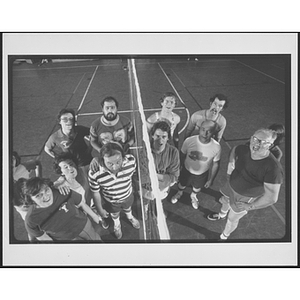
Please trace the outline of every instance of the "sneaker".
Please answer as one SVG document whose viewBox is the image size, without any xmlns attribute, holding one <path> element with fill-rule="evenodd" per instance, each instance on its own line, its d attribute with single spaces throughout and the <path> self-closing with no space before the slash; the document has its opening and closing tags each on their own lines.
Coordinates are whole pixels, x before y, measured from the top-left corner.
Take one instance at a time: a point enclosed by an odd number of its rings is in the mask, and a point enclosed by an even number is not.
<svg viewBox="0 0 300 300">
<path fill-rule="evenodd" d="M 179 199 L 180 199 L 183 194 L 183 191 L 178 191 L 171 199 L 171 203 L 173 204 L 177 203 Z"/>
<path fill-rule="evenodd" d="M 191 201 L 193 208 L 197 210 L 199 207 L 199 202 L 196 195 L 194 194 L 192 194 L 190 195 Z"/>
<path fill-rule="evenodd" d="M 107 223 L 105 219 L 103 219 L 100 217 L 99 216 L 99 220 L 101 224 L 101 225 L 104 229 L 108 229 L 109 228 L 109 224 Z"/>
<path fill-rule="evenodd" d="M 134 217 L 133 218 L 133 215 L 131 219 L 128 219 L 132 225 L 135 229 L 139 229 L 140 228 L 140 224 L 138 220 Z"/>
<path fill-rule="evenodd" d="M 220 215 L 220 213 L 216 213 L 214 214 L 209 214 L 207 217 L 207 219 L 213 221 L 222 220 L 226 218 L 226 214 L 225 216 Z"/>
<path fill-rule="evenodd" d="M 121 239 L 122 237 L 121 225 L 120 225 L 116 227 L 115 225 L 114 230 L 114 232 L 117 239 Z"/>
<path fill-rule="evenodd" d="M 223 240 L 227 240 L 228 239 L 228 235 L 227 237 L 223 232 L 220 236 L 220 239 Z"/>
</svg>

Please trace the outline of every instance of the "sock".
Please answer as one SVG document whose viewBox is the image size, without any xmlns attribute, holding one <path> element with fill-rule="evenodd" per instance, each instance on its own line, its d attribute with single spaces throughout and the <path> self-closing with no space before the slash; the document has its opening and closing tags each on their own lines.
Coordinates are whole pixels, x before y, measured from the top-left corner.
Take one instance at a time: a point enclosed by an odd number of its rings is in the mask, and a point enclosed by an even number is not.
<svg viewBox="0 0 300 300">
<path fill-rule="evenodd" d="M 220 236 L 220 239 L 225 240 L 229 237 L 227 236 L 226 236 L 223 232 Z"/>
<path fill-rule="evenodd" d="M 221 210 L 219 214 L 221 217 L 225 217 L 227 215 L 228 211 L 224 212 L 226 211 Z"/>
<path fill-rule="evenodd" d="M 132 211 L 131 209 L 130 211 L 126 212 L 125 210 L 125 213 L 128 219 L 132 219 L 133 218 Z"/>
</svg>

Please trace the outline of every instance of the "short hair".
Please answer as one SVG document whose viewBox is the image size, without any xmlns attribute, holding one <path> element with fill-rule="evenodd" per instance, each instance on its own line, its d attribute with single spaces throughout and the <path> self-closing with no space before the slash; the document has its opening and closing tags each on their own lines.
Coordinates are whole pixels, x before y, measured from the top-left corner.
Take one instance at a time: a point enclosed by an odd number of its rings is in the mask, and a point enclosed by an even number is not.
<svg viewBox="0 0 300 300">
<path fill-rule="evenodd" d="M 21 162 L 21 158 L 17 152 L 15 151 L 13 151 L 12 154 L 11 160 L 11 164 L 12 166 L 13 158 L 13 156 L 16 160 L 16 166 L 18 166 Z"/>
<path fill-rule="evenodd" d="M 201 124 L 199 129 L 201 128 L 204 123 L 212 123 L 213 133 L 214 135 L 217 131 L 217 122 L 213 120 L 204 120 Z"/>
<path fill-rule="evenodd" d="M 26 187 L 27 179 L 23 178 L 21 178 L 13 184 L 13 205 L 18 207 L 31 204 L 31 200 L 29 198 L 26 194 Z"/>
<path fill-rule="evenodd" d="M 259 132 L 262 132 L 268 135 L 269 139 L 270 137 L 272 141 L 270 142 L 274 143 L 275 139 L 276 141 L 277 136 L 276 132 L 273 130 L 266 128 L 261 128 L 257 130 L 256 129 L 255 134 Z"/>
<path fill-rule="evenodd" d="M 67 108 L 62 109 L 58 114 L 57 117 L 58 124 L 61 120 L 61 116 L 68 113 L 71 113 L 74 119 L 73 124 L 75 124 L 75 111 L 73 109 Z"/>
<path fill-rule="evenodd" d="M 285 128 L 283 124 L 277 123 L 275 123 L 271 125 L 267 128 L 272 130 L 276 133 L 277 137 L 273 143 L 274 145 L 278 145 L 281 144 L 285 136 Z"/>
<path fill-rule="evenodd" d="M 166 92 L 160 99 L 161 104 L 165 99 L 165 98 L 170 97 L 174 98 L 175 102 L 176 105 L 177 103 L 177 97 L 174 93 L 170 92 Z"/>
<path fill-rule="evenodd" d="M 221 101 L 225 101 L 225 103 L 223 107 L 223 109 L 226 109 L 228 107 L 229 103 L 228 97 L 223 94 L 219 93 L 216 94 L 212 97 L 209 99 L 210 104 L 217 98 Z"/>
<path fill-rule="evenodd" d="M 25 194 L 31 198 L 33 196 L 37 195 L 41 190 L 44 186 L 51 187 L 53 185 L 51 181 L 47 178 L 34 177 L 29 179 L 28 179 L 26 183 Z"/>
<path fill-rule="evenodd" d="M 56 157 L 55 158 L 53 165 L 54 170 L 57 174 L 61 175 L 62 174 L 60 166 L 59 167 L 60 162 L 68 160 L 71 160 L 76 166 L 78 169 L 78 161 L 76 157 L 73 154 L 69 153 L 65 153 L 61 154 Z"/>
<path fill-rule="evenodd" d="M 115 104 L 117 108 L 119 107 L 119 103 L 114 97 L 110 96 L 106 97 L 101 101 L 101 105 L 102 109 L 104 107 L 104 103 L 107 102 L 111 102 L 111 101 L 115 102 Z"/>
<path fill-rule="evenodd" d="M 171 129 L 170 122 L 167 120 L 162 120 L 164 121 L 159 121 L 155 122 L 153 126 L 150 131 L 150 136 L 152 137 L 155 133 L 156 130 L 159 129 L 163 131 L 168 133 L 168 138 L 171 139 Z"/>
<path fill-rule="evenodd" d="M 122 146 L 117 142 L 108 142 L 101 147 L 99 154 L 100 161 L 99 162 L 102 167 L 103 167 L 105 166 L 104 161 L 104 157 L 110 157 L 115 155 L 119 153 L 121 153 L 123 159 L 125 157 L 125 153 Z"/>
</svg>

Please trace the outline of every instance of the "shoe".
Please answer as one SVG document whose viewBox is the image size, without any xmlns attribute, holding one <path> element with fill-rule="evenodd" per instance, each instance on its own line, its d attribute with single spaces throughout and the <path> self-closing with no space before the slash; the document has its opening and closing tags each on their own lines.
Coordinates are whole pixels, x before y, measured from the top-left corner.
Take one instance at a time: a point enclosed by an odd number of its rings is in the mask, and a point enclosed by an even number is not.
<svg viewBox="0 0 300 300">
<path fill-rule="evenodd" d="M 121 239 L 122 237 L 121 225 L 120 225 L 116 227 L 115 225 L 114 230 L 114 232 L 117 239 Z"/>
<path fill-rule="evenodd" d="M 222 217 L 219 213 L 214 213 L 216 214 L 209 214 L 207 217 L 207 219 L 213 221 L 222 220 L 226 218 L 226 215 Z"/>
<path fill-rule="evenodd" d="M 138 220 L 134 217 L 133 218 L 133 215 L 131 219 L 128 219 L 132 225 L 135 229 L 139 229 L 140 228 L 140 224 Z"/>
<path fill-rule="evenodd" d="M 223 232 L 220 236 L 220 240 L 227 240 L 228 239 L 228 235 L 227 237 Z"/>
<path fill-rule="evenodd" d="M 178 191 L 171 199 L 171 203 L 173 204 L 177 203 L 179 199 L 180 199 L 183 194 L 183 191 Z"/>
<path fill-rule="evenodd" d="M 102 219 L 100 216 L 99 218 L 99 222 L 100 220 L 101 225 L 104 229 L 108 229 L 109 228 L 109 224 L 104 220 L 106 219 Z"/>
<path fill-rule="evenodd" d="M 191 200 L 191 201 L 193 208 L 197 210 L 199 207 L 199 202 L 196 195 L 192 193 L 190 196 Z"/>
</svg>

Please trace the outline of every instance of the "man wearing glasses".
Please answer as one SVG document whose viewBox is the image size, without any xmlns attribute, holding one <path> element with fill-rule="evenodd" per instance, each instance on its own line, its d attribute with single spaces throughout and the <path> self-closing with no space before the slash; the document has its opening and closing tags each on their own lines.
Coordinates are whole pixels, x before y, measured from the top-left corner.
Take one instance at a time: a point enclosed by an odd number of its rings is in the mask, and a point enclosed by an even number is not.
<svg viewBox="0 0 300 300">
<path fill-rule="evenodd" d="M 47 154 L 54 158 L 63 152 L 67 152 L 72 154 L 77 160 L 79 167 L 87 165 L 92 161 L 91 151 L 92 149 L 89 142 L 89 128 L 84 126 L 78 125 L 75 124 L 75 114 L 74 110 L 70 109 L 62 109 L 59 113 L 57 117 L 58 123 L 60 125 L 60 129 L 52 134 L 49 138 L 45 145 L 44 149 Z"/>
<path fill-rule="evenodd" d="M 220 237 L 221 240 L 226 240 L 237 227 L 240 219 L 247 214 L 249 210 L 261 209 L 269 206 L 277 202 L 281 184 L 283 181 L 283 171 L 280 162 L 271 154 L 269 149 L 271 148 L 276 138 L 276 133 L 269 129 L 258 129 L 250 139 L 250 145 L 240 145 L 232 149 L 230 153 L 227 173 L 228 179 L 226 183 L 220 190 L 223 195 L 220 199 L 222 206 L 220 212 L 208 215 L 207 218 L 212 221 L 224 219 L 228 213 L 226 225 Z"/>
</svg>

